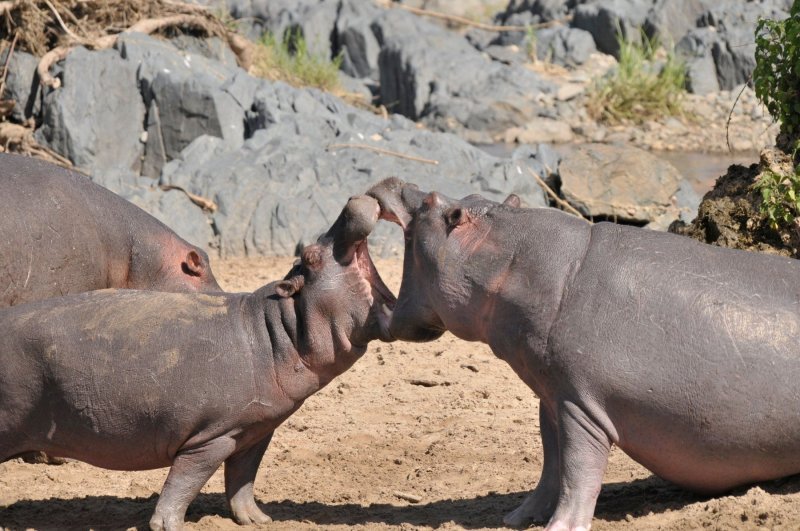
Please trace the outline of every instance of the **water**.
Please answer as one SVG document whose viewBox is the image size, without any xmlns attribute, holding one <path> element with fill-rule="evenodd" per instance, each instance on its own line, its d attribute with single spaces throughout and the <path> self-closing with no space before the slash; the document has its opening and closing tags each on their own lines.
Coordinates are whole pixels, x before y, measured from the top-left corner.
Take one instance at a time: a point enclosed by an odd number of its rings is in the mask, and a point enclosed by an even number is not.
<svg viewBox="0 0 800 531">
<path fill-rule="evenodd" d="M 701 196 L 712 188 L 717 178 L 726 173 L 729 166 L 733 164 L 740 164 L 746 166 L 758 162 L 759 158 L 758 153 L 739 152 L 731 154 L 671 151 L 669 152 L 650 152 L 656 156 L 671 163 L 676 168 Z M 476 146 L 496 157 L 509 157 L 518 146 L 511 144 L 491 144 Z M 580 145 L 568 144 L 553 145 L 553 149 L 564 155 L 568 154 Z"/>
</svg>

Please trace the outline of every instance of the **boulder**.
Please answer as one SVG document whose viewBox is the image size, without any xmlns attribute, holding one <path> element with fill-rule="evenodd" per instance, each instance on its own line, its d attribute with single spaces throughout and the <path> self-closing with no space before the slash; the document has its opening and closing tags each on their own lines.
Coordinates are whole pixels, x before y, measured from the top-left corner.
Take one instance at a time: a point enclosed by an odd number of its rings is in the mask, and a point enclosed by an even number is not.
<svg viewBox="0 0 800 531">
<path fill-rule="evenodd" d="M 498 13 L 495 18 L 496 22 L 505 25 L 518 25 L 511 22 L 511 18 L 515 15 L 522 13 L 529 13 L 536 17 L 536 21 L 543 22 L 562 19 L 566 17 L 572 8 L 577 4 L 582 2 L 574 0 L 510 0 L 504 11 Z"/>
<path fill-rule="evenodd" d="M 380 51 L 380 46 L 372 28 L 372 22 L 380 14 L 380 9 L 372 3 L 365 3 L 354 0 L 343 0 L 336 20 L 334 40 L 336 52 L 342 55 L 342 70 L 347 74 L 356 78 L 378 78 L 378 58 Z"/>
<path fill-rule="evenodd" d="M 695 28 L 698 20 L 707 9 L 710 2 L 709 0 L 655 0 L 646 17 L 643 26 L 644 30 L 650 38 L 656 38 L 659 42 L 668 47 L 674 46 L 691 30 Z"/>
<path fill-rule="evenodd" d="M 551 27 L 536 31 L 536 54 L 538 59 L 564 66 L 571 67 L 583 64 L 597 50 L 592 35 L 587 31 L 580 29 L 563 26 Z"/>
<path fill-rule="evenodd" d="M 15 105 L 9 117 L 16 122 L 22 122 L 34 116 L 38 116 L 41 110 L 41 92 L 36 71 L 38 59 L 32 55 L 22 51 L 16 50 L 8 61 L 5 88 L 1 98 L 14 101 Z M 6 64 L 8 48 L 0 56 L 0 63 Z"/>
<path fill-rule="evenodd" d="M 414 120 L 421 120 L 435 129 L 459 132 L 472 140 L 490 142 L 508 128 L 522 125 L 539 114 L 540 106 L 536 97 L 554 90 L 553 84 L 523 66 L 501 64 L 475 50 L 465 39 L 437 26 L 405 12 L 390 11 L 382 14 L 372 25 L 381 46 L 379 58 L 381 101 L 390 111 L 402 114 Z"/>
<path fill-rule="evenodd" d="M 138 73 L 136 82 L 141 92 L 140 98 L 147 107 L 145 151 L 141 174 L 157 179 L 164 164 L 175 157 L 197 137 L 206 134 L 222 138 L 233 147 L 241 146 L 245 138 L 244 112 L 251 107 L 257 81 L 235 65 L 229 66 L 201 55 L 181 52 L 171 43 L 140 34 L 121 35 L 116 45 L 120 55 Z"/>
<path fill-rule="evenodd" d="M 618 57 L 619 51 L 618 34 L 626 40 L 633 42 L 641 42 L 641 29 L 644 25 L 652 4 L 652 0 L 594 0 L 576 7 L 572 23 L 574 27 L 588 31 L 593 37 L 599 51 Z"/>
<path fill-rule="evenodd" d="M 79 46 L 71 52 L 62 63 L 60 77 L 62 86 L 57 89 L 48 89 L 44 96 L 42 106 L 42 126 L 34 133 L 37 141 L 69 158 L 76 166 L 90 172 L 103 171 L 113 168 L 139 170 L 143 148 L 141 141 L 145 112 L 145 107 L 138 89 L 137 76 L 137 66 L 121 58 L 118 52 L 112 49 L 93 52 Z"/>
<path fill-rule="evenodd" d="M 686 76 L 687 90 L 696 94 L 706 94 L 720 91 L 720 84 L 712 51 L 718 44 L 718 37 L 716 29 L 712 27 L 691 29 L 678 43 L 676 47 L 676 54 L 686 63 Z"/>
<path fill-rule="evenodd" d="M 670 222 L 679 217 L 682 208 L 691 208 L 677 203 L 678 198 L 692 200 L 686 197 L 686 189 L 676 198 L 683 180 L 677 169 L 669 163 L 639 148 L 599 144 L 589 144 L 578 148 L 562 158 L 559 167 L 560 190 L 563 198 L 589 219 L 616 221 L 666 230 Z"/>
</svg>

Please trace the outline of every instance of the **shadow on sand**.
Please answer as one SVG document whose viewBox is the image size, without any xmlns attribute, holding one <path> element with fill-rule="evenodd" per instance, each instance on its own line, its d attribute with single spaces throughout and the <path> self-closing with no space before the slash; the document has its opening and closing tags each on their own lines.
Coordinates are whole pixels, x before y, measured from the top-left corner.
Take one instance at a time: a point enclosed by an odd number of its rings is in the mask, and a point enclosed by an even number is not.
<svg viewBox="0 0 800 531">
<path fill-rule="evenodd" d="M 323 525 L 409 524 L 437 527 L 450 521 L 466 529 L 489 527 L 502 527 L 502 517 L 523 501 L 526 492 L 504 494 L 492 493 L 470 499 L 436 501 L 428 503 L 401 505 L 379 503 L 366 506 L 357 504 L 331 504 L 316 502 L 296 502 L 288 500 L 259 503 L 262 509 L 276 521 Z M 15 529 L 33 528 L 38 529 L 126 529 L 131 528 L 146 529 L 158 497 L 154 495 L 146 498 L 122 498 L 114 496 L 89 496 L 81 498 L 18 501 L 0 510 L 0 527 Z M 648 514 L 680 509 L 689 504 L 708 499 L 683 490 L 656 477 L 651 477 L 628 482 L 604 484 L 594 518 L 611 522 Z M 226 518 L 230 518 L 223 493 L 199 494 L 189 509 L 186 520 L 196 522 L 206 516 L 216 515 Z M 760 484 L 761 488 L 772 494 L 784 494 L 800 491 L 800 475 Z M 746 493 L 747 487 L 730 492 L 734 495 Z"/>
</svg>

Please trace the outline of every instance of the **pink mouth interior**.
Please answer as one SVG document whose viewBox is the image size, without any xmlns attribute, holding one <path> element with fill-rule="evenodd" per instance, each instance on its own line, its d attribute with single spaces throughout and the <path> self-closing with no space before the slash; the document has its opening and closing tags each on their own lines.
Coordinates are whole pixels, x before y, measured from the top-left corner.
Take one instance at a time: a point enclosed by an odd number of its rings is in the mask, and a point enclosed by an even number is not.
<svg viewBox="0 0 800 531">
<path fill-rule="evenodd" d="M 385 284 L 374 265 L 369 253 L 368 248 L 367 241 L 363 240 L 358 246 L 355 253 L 356 257 L 357 266 L 361 274 L 369 283 L 372 288 L 372 293 L 374 301 L 373 306 L 383 303 L 391 310 L 393 310 L 396 302 L 396 298 Z"/>
</svg>

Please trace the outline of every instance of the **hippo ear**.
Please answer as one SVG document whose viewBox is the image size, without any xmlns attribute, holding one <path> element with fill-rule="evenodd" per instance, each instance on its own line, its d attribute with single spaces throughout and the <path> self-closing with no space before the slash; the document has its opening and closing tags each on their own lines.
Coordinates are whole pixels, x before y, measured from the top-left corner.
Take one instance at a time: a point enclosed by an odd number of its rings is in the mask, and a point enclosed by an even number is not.
<svg viewBox="0 0 800 531">
<path fill-rule="evenodd" d="M 201 276 L 205 271 L 206 266 L 204 261 L 200 254 L 194 250 L 190 250 L 181 265 L 184 273 L 194 276 Z"/>
<path fill-rule="evenodd" d="M 278 282 L 275 287 L 275 293 L 282 298 L 290 298 L 301 290 L 304 285 L 304 276 L 298 275 L 285 280 Z"/>
<path fill-rule="evenodd" d="M 515 208 L 519 208 L 521 204 L 521 201 L 518 195 L 512 193 L 508 195 L 508 197 L 504 200 L 503 204 L 510 207 Z"/>
<path fill-rule="evenodd" d="M 461 207 L 454 207 L 445 212 L 445 220 L 448 227 L 448 231 L 453 229 L 471 220 L 470 215 L 466 209 Z"/>
<path fill-rule="evenodd" d="M 322 252 L 322 248 L 317 244 L 312 244 L 304 248 L 301 254 L 301 263 L 311 270 L 317 270 L 321 268 L 323 259 Z"/>
</svg>

